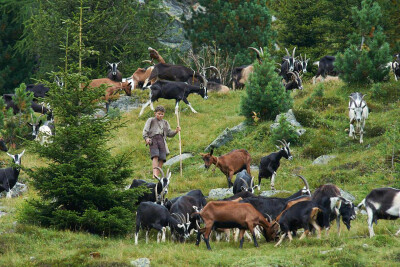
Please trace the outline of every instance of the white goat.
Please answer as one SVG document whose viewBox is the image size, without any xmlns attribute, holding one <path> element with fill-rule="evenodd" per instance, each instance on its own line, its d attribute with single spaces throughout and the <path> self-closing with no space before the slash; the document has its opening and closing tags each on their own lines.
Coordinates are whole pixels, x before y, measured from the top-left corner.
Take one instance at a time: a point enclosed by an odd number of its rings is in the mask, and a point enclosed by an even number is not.
<svg viewBox="0 0 400 267">
<path fill-rule="evenodd" d="M 358 134 L 360 135 L 360 143 L 363 143 L 363 130 L 365 125 L 365 121 L 368 117 L 368 108 L 366 102 L 362 99 L 366 96 L 362 94 L 357 92 L 353 93 L 349 96 L 351 100 L 349 102 L 349 108 L 350 128 L 349 137 L 353 137 L 353 139 L 356 139 L 355 135 Z M 354 126 L 355 123 L 355 128 Z"/>
</svg>

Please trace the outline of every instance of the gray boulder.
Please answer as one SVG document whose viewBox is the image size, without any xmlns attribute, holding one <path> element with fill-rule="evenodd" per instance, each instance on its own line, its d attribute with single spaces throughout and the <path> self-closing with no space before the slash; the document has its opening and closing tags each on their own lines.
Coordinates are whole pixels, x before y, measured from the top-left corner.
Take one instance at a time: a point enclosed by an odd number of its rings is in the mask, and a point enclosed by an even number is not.
<svg viewBox="0 0 400 267">
<path fill-rule="evenodd" d="M 232 128 L 226 128 L 210 145 L 206 147 L 207 148 L 203 151 L 207 152 L 211 150 L 212 148 L 216 148 L 220 147 L 233 140 L 233 134 L 243 131 L 245 129 L 245 125 L 244 123 L 240 123 L 240 124 Z"/>
<path fill-rule="evenodd" d="M 134 97 L 122 95 L 116 100 L 111 102 L 110 105 L 111 108 L 116 108 L 123 112 L 128 112 L 134 109 L 137 109 L 140 105 L 139 99 Z"/>
<path fill-rule="evenodd" d="M 260 196 L 266 197 L 270 197 L 275 195 L 279 193 L 291 193 L 290 191 L 284 190 L 269 190 L 267 191 L 262 191 L 260 194 Z"/>
<path fill-rule="evenodd" d="M 276 117 L 275 122 L 276 123 L 271 124 L 270 128 L 271 130 L 271 131 L 279 127 L 279 121 L 281 117 L 282 116 L 284 115 L 286 119 L 292 127 L 294 127 L 298 136 L 304 135 L 303 134 L 307 131 L 302 126 L 296 119 L 293 113 L 292 109 L 289 109 L 287 113 L 278 114 Z"/>
<path fill-rule="evenodd" d="M 176 155 L 178 156 L 175 156 L 171 158 L 164 163 L 164 166 L 170 166 L 176 163 L 179 163 L 180 161 L 180 155 Z M 192 153 L 182 153 L 182 161 L 186 159 L 190 158 L 194 156 Z"/>
<path fill-rule="evenodd" d="M 323 155 L 321 156 L 320 156 L 313 161 L 312 165 L 324 165 L 326 164 L 331 160 L 337 157 L 336 155 Z"/>
<path fill-rule="evenodd" d="M 211 189 L 209 193 L 208 198 L 213 199 L 220 199 L 232 196 L 233 194 L 233 187 L 229 188 L 221 188 Z"/>
<path fill-rule="evenodd" d="M 28 189 L 27 185 L 17 182 L 13 188 L 12 187 L 11 193 L 11 197 L 17 197 L 21 195 L 26 192 L 27 192 Z M 0 193 L 0 197 L 5 197 L 7 194 L 8 193 L 4 191 Z"/>
<path fill-rule="evenodd" d="M 150 267 L 150 260 L 147 258 L 140 258 L 135 260 L 134 260 L 129 263 L 133 266 L 140 267 Z"/>
<path fill-rule="evenodd" d="M 353 202 L 354 202 L 356 198 L 351 194 L 339 188 L 340 190 L 341 196 Z"/>
</svg>

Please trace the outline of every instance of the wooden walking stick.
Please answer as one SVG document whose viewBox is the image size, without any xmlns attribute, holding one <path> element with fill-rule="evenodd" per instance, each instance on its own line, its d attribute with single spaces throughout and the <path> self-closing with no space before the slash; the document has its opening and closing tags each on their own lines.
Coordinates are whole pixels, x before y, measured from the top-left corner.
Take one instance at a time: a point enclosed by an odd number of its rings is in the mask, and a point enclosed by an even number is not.
<svg viewBox="0 0 400 267">
<path fill-rule="evenodd" d="M 180 160 L 180 174 L 182 178 L 182 151 L 181 138 L 181 134 L 179 130 L 178 134 L 179 140 L 179 144 Z M 177 120 L 177 126 L 180 127 L 179 116 L 179 109 L 177 113 L 176 112 Z"/>
</svg>

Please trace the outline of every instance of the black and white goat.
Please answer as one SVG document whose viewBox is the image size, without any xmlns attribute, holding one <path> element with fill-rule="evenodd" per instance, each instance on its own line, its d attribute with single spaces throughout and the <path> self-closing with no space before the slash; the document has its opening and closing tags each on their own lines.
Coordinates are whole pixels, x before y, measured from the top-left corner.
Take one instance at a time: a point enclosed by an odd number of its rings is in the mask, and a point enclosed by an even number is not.
<svg viewBox="0 0 400 267">
<path fill-rule="evenodd" d="M 322 57 L 319 61 L 313 63 L 318 66 L 318 68 L 316 76 L 313 77 L 313 84 L 315 84 L 316 80 L 320 74 L 324 79 L 327 75 L 336 76 L 337 76 L 337 73 L 334 68 L 335 57 L 327 55 L 327 56 Z"/>
<path fill-rule="evenodd" d="M 155 175 L 154 174 L 154 178 L 158 180 L 158 183 L 150 183 L 140 179 L 134 179 L 129 189 L 135 188 L 140 186 L 144 186 L 148 188 L 150 191 L 149 193 L 145 193 L 138 199 L 138 203 L 146 201 L 150 201 L 156 203 L 164 204 L 166 194 L 168 193 L 168 188 L 170 181 L 171 175 L 171 171 L 170 173 L 168 168 L 167 172 L 167 176 L 165 176 L 163 170 L 158 167 L 154 167 L 158 169 L 159 169 L 162 175 L 162 177 L 161 178 Z"/>
<path fill-rule="evenodd" d="M 297 71 L 299 73 L 301 72 L 306 73 L 307 71 L 307 67 L 309 59 L 306 58 L 306 54 L 304 59 L 303 60 L 301 53 L 300 55 L 300 60 L 296 60 L 295 63 L 294 67 L 294 71 Z"/>
<path fill-rule="evenodd" d="M 140 116 L 143 114 L 144 110 L 150 103 L 151 107 L 153 105 L 151 104 L 160 98 L 167 99 L 175 99 L 176 103 L 175 108 L 175 113 L 177 114 L 179 106 L 179 103 L 181 100 L 189 106 L 193 113 L 198 113 L 193 108 L 190 103 L 187 99 L 190 94 L 194 93 L 198 94 L 205 99 L 208 99 L 207 88 L 201 84 L 200 86 L 192 85 L 188 84 L 184 82 L 162 81 L 158 80 L 153 84 L 148 87 L 151 89 L 150 94 L 150 100 L 143 105 L 139 115 Z"/>
<path fill-rule="evenodd" d="M 282 60 L 280 74 L 286 82 L 290 82 L 289 81 L 291 77 L 289 74 L 289 72 L 293 72 L 295 67 L 295 53 L 296 47 L 295 47 L 292 52 L 292 57 L 289 53 L 287 49 L 288 48 L 285 48 L 287 55 L 283 57 L 283 62 Z"/>
<path fill-rule="evenodd" d="M 391 67 L 394 74 L 395 79 L 397 82 L 400 78 L 400 63 L 397 61 L 395 61 L 391 63 Z"/>
<path fill-rule="evenodd" d="M 258 186 L 254 186 L 254 177 L 250 176 L 247 172 L 246 170 L 242 170 L 241 172 L 237 173 L 235 181 L 233 185 L 233 193 L 236 194 L 242 191 L 247 191 L 251 193 L 253 193 L 255 188 Z"/>
<path fill-rule="evenodd" d="M 301 77 L 297 71 L 293 71 L 295 72 L 289 72 L 286 74 L 290 75 L 290 81 L 285 84 L 284 85 L 287 92 L 287 90 L 291 90 L 298 89 L 303 90 L 302 81 Z"/>
<path fill-rule="evenodd" d="M 360 136 L 360 143 L 363 143 L 363 136 L 365 124 L 365 122 L 368 117 L 369 111 L 368 112 L 368 107 L 366 102 L 363 98 L 366 96 L 362 94 L 357 92 L 356 93 L 352 93 L 349 97 L 350 97 L 349 106 L 349 112 L 350 126 L 349 137 L 353 137 L 354 140 L 357 137 L 354 135 L 359 134 Z M 355 123 L 355 128 L 354 126 Z"/>
<path fill-rule="evenodd" d="M 11 198 L 11 190 L 15 185 L 17 182 L 20 171 L 19 167 L 17 166 L 15 167 L 11 167 L 0 169 L 0 192 L 6 191 L 7 193 L 7 198 Z M 16 165 L 21 165 L 21 158 L 26 150 L 23 150 L 20 154 L 12 155 L 7 152 L 7 155 L 11 157 Z"/>
<path fill-rule="evenodd" d="M 185 239 L 189 238 L 188 228 L 190 223 L 183 223 L 176 219 L 175 216 L 172 216 L 166 207 L 150 202 L 141 202 L 137 210 L 136 217 L 135 246 L 138 244 L 138 236 L 140 228 L 144 229 L 146 232 L 146 243 L 148 243 L 148 232 L 152 229 L 158 230 L 157 241 L 159 244 L 161 236 L 161 242 L 165 242 L 165 235 L 167 225 L 171 228 L 171 232 L 183 237 Z"/>
<path fill-rule="evenodd" d="M 42 126 L 42 121 L 41 119 L 42 115 L 35 121 L 33 117 L 31 113 L 31 124 L 29 121 L 28 123 L 32 128 L 32 135 L 35 141 L 37 141 L 42 145 L 43 145 L 52 141 L 48 138 L 55 134 L 54 133 L 55 128 L 54 125 L 54 121 L 52 115 L 50 114 L 46 117 L 50 118 L 50 120 L 46 120 Z"/>
<path fill-rule="evenodd" d="M 394 220 L 400 217 L 400 190 L 393 188 L 379 188 L 377 189 L 373 189 L 362 201 L 357 207 L 360 208 L 364 206 L 367 212 L 368 216 L 368 225 L 370 237 L 371 239 L 375 234 L 373 228 L 373 223 L 377 224 L 377 220 L 379 219 Z M 397 237 L 400 233 L 400 228 L 395 234 Z"/>
<path fill-rule="evenodd" d="M 277 152 L 275 152 L 268 155 L 262 158 L 261 159 L 259 167 L 258 186 L 258 190 L 260 190 L 261 178 L 267 178 L 271 177 L 271 190 L 275 190 L 274 184 L 276 175 L 276 172 L 280 165 L 280 161 L 282 157 L 283 157 L 289 160 L 292 160 L 293 158 L 291 154 L 289 146 L 290 146 L 290 141 L 288 144 L 284 139 L 282 143 L 282 141 L 278 140 L 282 145 L 282 149 L 278 146 L 275 146 L 280 150 Z"/>
<path fill-rule="evenodd" d="M 120 61 L 116 63 L 110 63 L 107 61 L 105 62 L 109 65 L 109 69 L 110 69 L 107 74 L 107 78 L 109 78 L 111 80 L 118 82 L 122 82 L 122 76 L 121 72 L 117 69 L 119 64 L 123 61 Z"/>
</svg>

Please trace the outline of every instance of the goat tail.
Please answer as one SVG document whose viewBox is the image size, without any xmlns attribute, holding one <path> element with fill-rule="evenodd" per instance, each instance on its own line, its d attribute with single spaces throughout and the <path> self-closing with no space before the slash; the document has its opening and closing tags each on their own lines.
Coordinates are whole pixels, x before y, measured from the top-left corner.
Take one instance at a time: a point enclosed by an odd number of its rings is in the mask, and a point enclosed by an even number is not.
<svg viewBox="0 0 400 267">
<path fill-rule="evenodd" d="M 319 61 L 317 61 L 313 63 L 313 65 L 317 65 L 319 68 Z"/>
<path fill-rule="evenodd" d="M 358 209 L 360 209 L 364 206 L 365 208 L 365 197 L 357 206 Z"/>
<path fill-rule="evenodd" d="M 311 219 L 315 221 L 317 218 L 318 213 L 322 211 L 320 208 L 315 207 L 313 208 L 312 208 L 310 216 Z"/>
</svg>

